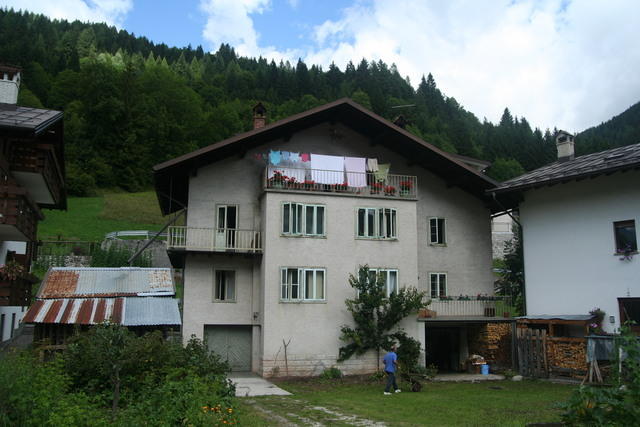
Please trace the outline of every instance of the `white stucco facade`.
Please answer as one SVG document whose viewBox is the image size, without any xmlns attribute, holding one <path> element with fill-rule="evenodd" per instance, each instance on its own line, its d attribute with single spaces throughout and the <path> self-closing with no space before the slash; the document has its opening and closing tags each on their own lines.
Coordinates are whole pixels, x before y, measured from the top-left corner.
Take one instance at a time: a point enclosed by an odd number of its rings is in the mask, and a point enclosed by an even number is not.
<svg viewBox="0 0 640 427">
<path fill-rule="evenodd" d="M 640 223 L 640 171 L 633 171 L 604 175 L 595 178 L 527 191 L 520 206 L 520 220 L 522 224 L 526 289 L 527 315 L 538 315 L 587 314 L 596 306 L 605 312 L 603 327 L 608 332 L 613 332 L 620 327 L 620 313 L 617 298 L 640 297 L 640 258 L 637 254 L 630 260 L 620 260 L 621 256 L 615 254 L 614 222 L 634 219 L 636 226 Z"/>
<path fill-rule="evenodd" d="M 348 276 L 357 272 L 359 265 L 397 270 L 399 286 L 414 286 L 429 292 L 429 272 L 446 272 L 449 295 L 492 293 L 490 212 L 481 199 L 446 183 L 428 170 L 416 165 L 410 166 L 408 159 L 380 145 L 373 145 L 369 140 L 344 125 L 325 123 L 296 133 L 290 138 L 277 140 L 244 153 L 201 167 L 190 178 L 187 226 L 211 228 L 216 224 L 217 207 L 221 205 L 237 206 L 238 228 L 262 232 L 263 253 L 248 255 L 224 253 L 188 253 L 185 260 L 183 334 L 185 342 L 192 334 L 204 338 L 206 327 L 224 325 L 252 328 L 251 370 L 267 376 L 285 372 L 283 339 L 286 344 L 289 375 L 316 375 L 335 364 L 345 373 L 373 372 L 377 366 L 376 354 L 370 354 L 337 364 L 340 327 L 353 321 L 346 309 L 345 299 L 355 297 L 355 291 L 348 285 Z M 373 157 L 392 165 L 391 173 L 418 176 L 418 199 L 364 197 L 348 194 L 263 189 L 265 162 L 256 160 L 256 156 L 271 149 L 342 156 Z M 317 268 L 325 270 L 325 298 L 321 301 L 287 302 L 280 298 L 280 268 Z M 285 201 L 325 206 L 325 235 L 321 237 L 290 237 L 282 234 L 282 205 Z M 397 238 L 386 240 L 359 239 L 356 235 L 357 208 L 391 208 L 397 211 Z M 216 269 L 235 271 L 236 298 L 234 302 L 215 302 L 213 295 Z M 445 245 L 431 246 L 428 241 L 429 221 L 433 217 L 446 218 L 447 241 Z M 424 345 L 424 325 L 412 317 L 401 322 L 404 330 Z M 329 136 L 337 133 L 342 136 L 338 139 Z"/>
</svg>

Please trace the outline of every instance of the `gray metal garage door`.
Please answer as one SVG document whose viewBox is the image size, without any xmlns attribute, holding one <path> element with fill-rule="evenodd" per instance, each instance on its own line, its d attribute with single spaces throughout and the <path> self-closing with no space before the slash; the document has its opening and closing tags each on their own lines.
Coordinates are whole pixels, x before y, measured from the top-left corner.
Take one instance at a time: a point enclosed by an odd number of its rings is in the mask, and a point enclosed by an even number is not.
<svg viewBox="0 0 640 427">
<path fill-rule="evenodd" d="M 251 371 L 251 353 L 252 331 L 251 326 L 205 326 L 205 336 L 209 350 L 218 354 L 224 359 L 228 361 L 233 371 Z"/>
</svg>

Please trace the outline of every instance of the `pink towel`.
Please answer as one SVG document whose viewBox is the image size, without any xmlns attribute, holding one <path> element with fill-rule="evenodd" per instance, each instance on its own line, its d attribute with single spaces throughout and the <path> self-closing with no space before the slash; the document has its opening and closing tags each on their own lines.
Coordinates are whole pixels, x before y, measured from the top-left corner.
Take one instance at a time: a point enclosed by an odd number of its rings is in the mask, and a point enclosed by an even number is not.
<svg viewBox="0 0 640 427">
<path fill-rule="evenodd" d="M 299 155 L 301 156 L 300 157 L 302 162 L 309 162 L 310 160 L 310 154 L 308 153 L 303 153 Z"/>
</svg>

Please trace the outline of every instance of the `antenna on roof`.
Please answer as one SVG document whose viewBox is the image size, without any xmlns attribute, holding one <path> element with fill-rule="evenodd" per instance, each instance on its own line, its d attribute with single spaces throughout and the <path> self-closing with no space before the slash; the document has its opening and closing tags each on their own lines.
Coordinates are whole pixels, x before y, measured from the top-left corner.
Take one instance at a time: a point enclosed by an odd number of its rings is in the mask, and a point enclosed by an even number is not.
<svg viewBox="0 0 640 427">
<path fill-rule="evenodd" d="M 407 104 L 403 105 L 393 106 L 390 108 L 394 109 L 398 108 L 402 108 L 415 107 L 415 104 Z"/>
</svg>

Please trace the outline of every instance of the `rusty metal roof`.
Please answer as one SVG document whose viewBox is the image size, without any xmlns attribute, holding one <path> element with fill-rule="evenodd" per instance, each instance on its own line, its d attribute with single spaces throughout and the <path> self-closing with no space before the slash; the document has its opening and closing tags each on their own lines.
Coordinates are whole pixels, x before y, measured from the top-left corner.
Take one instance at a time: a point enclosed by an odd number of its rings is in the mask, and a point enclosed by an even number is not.
<svg viewBox="0 0 640 427">
<path fill-rule="evenodd" d="M 121 297 L 117 298 L 80 298 L 46 299 L 37 300 L 29 309 L 25 315 L 23 323 L 93 325 L 108 321 L 126 326 L 175 325 L 181 325 L 181 321 L 178 306 L 178 300 L 170 297 Z"/>
<path fill-rule="evenodd" d="M 171 271 L 169 268 L 131 268 L 127 267 L 113 268 L 51 267 L 45 277 L 36 296 L 38 299 L 59 298 L 108 297 L 143 296 L 171 296 L 175 294 Z"/>
</svg>

